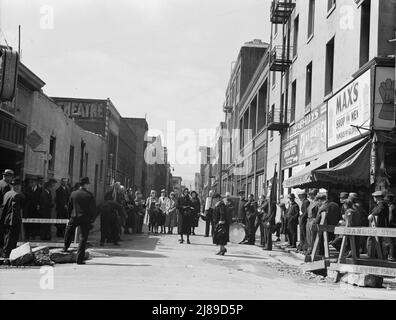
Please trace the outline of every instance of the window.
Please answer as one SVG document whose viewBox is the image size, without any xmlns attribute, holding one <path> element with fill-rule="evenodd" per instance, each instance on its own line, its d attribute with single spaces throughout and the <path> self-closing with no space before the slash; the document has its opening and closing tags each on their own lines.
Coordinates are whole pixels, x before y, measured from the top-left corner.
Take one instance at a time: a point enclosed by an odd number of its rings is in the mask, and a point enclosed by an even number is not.
<svg viewBox="0 0 396 320">
<path fill-rule="evenodd" d="M 334 8 L 336 4 L 336 0 L 328 0 L 327 11 L 329 12 Z"/>
<path fill-rule="evenodd" d="M 360 67 L 362 66 L 369 61 L 370 39 L 370 21 L 371 1 L 369 0 L 365 0 L 361 6 L 361 20 L 360 43 Z"/>
<path fill-rule="evenodd" d="M 274 27 L 274 36 L 275 38 L 278 32 L 278 24 L 275 24 Z"/>
<path fill-rule="evenodd" d="M 309 0 L 309 4 L 308 29 L 308 39 L 309 39 L 313 36 L 314 32 L 315 13 L 315 0 Z"/>
<path fill-rule="evenodd" d="M 256 132 L 257 126 L 256 127 L 257 121 L 257 98 L 254 98 L 250 106 L 250 128 L 252 131 L 252 137 L 254 137 L 256 135 L 257 131 Z"/>
<path fill-rule="evenodd" d="M 297 57 L 298 51 L 298 43 L 299 25 L 299 16 L 297 16 L 294 21 L 293 41 L 293 58 Z"/>
<path fill-rule="evenodd" d="M 306 101 L 305 105 L 308 106 L 312 105 L 311 104 L 312 96 L 312 62 L 307 66 L 306 71 Z"/>
<path fill-rule="evenodd" d="M 266 80 L 261 88 L 260 87 L 258 98 L 258 131 L 260 131 L 265 126 L 266 122 L 266 114 L 267 96 L 267 92 L 268 80 Z"/>
<path fill-rule="evenodd" d="M 290 121 L 292 124 L 295 120 L 296 102 L 296 96 L 297 80 L 295 80 L 292 84 L 291 101 L 290 119 Z"/>
<path fill-rule="evenodd" d="M 240 149 L 243 149 L 244 135 L 244 126 L 243 122 L 244 118 L 242 117 L 240 120 L 240 127 L 239 125 L 240 131 Z"/>
<path fill-rule="evenodd" d="M 327 43 L 326 48 L 326 57 L 325 78 L 325 96 L 333 92 L 333 82 L 334 62 L 334 38 L 333 38 Z"/>
<path fill-rule="evenodd" d="M 55 170 L 55 161 L 56 143 L 56 138 L 54 137 L 50 137 L 49 152 L 50 158 L 49 156 L 48 166 L 48 170 L 53 171 Z"/>
<path fill-rule="evenodd" d="M 74 160 L 74 146 L 71 145 L 69 151 L 69 161 L 68 174 L 70 178 L 73 178 L 73 174 Z"/>
<path fill-rule="evenodd" d="M 276 84 L 276 72 L 274 71 L 272 71 L 272 86 L 274 87 Z"/>
<path fill-rule="evenodd" d="M 249 129 L 249 109 L 247 109 L 244 114 L 244 139 L 243 146 L 247 145 L 251 137 L 251 131 Z"/>
</svg>

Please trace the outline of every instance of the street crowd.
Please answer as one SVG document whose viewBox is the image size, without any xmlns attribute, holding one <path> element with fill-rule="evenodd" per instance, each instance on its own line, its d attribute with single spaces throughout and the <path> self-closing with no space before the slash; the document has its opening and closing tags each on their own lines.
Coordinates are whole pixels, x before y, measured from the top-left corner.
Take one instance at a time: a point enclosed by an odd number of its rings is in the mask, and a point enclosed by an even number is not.
<svg viewBox="0 0 396 320">
<path fill-rule="evenodd" d="M 213 236 L 213 243 L 220 246 L 219 255 L 223 255 L 228 251 L 225 247 L 230 240 L 230 228 L 232 227 L 243 235 L 241 244 L 256 245 L 256 230 L 260 229 L 260 244 L 264 250 L 272 250 L 272 239 L 274 233 L 278 242 L 282 235 L 289 246 L 304 254 L 311 254 L 317 234 L 319 255 L 324 255 L 323 233 L 318 231 L 318 224 L 326 224 L 330 226 L 363 227 L 396 228 L 395 195 L 378 191 L 372 194 L 374 204 L 369 211 L 364 194 L 341 192 L 339 196 L 320 192 L 317 188 L 298 194 L 298 203 L 294 193 L 289 194 L 287 203 L 271 201 L 263 195 L 256 201 L 254 195 L 245 196 L 245 192 L 240 190 L 238 202 L 228 192 L 224 197 L 212 190 L 202 204 L 196 192 L 185 188 L 180 195 L 172 191 L 167 197 L 167 191 L 163 189 L 159 198 L 153 189 L 146 200 L 141 192 L 127 189 L 117 182 L 105 193 L 104 201 L 97 205 L 93 194 L 88 191 L 89 177 L 84 177 L 72 188 L 66 178 L 61 180 L 55 191 L 58 181 L 50 179 L 44 183 L 42 178 L 28 178 L 25 183 L 15 176 L 12 170 L 8 169 L 2 172 L 3 178 L 0 182 L 0 248 L 2 256 L 7 259 L 19 240 L 22 228 L 22 218 L 50 219 L 52 209 L 56 208 L 56 218 L 68 220 L 68 224 L 62 223 L 56 224 L 56 236 L 64 238 L 64 251 L 68 250 L 74 236 L 75 229 L 80 226 L 80 242 L 77 254 L 77 263 L 83 264 L 89 233 L 97 217 L 100 216 L 100 246 L 107 244 L 119 245 L 123 234 L 142 234 L 144 222 L 148 227 L 148 232 L 154 234 L 173 234 L 176 227 L 180 243 L 191 243 L 190 236 L 194 235 L 200 219 L 205 221 L 205 237 Z M 51 240 L 51 223 L 24 223 L 25 240 L 39 239 L 45 241 Z M 369 258 L 378 258 L 374 237 L 361 237 L 355 242 L 357 255 L 366 253 Z M 395 238 L 378 238 L 383 255 L 390 261 L 395 261 Z M 328 236 L 330 243 L 338 252 L 341 248 L 342 238 L 329 231 Z M 351 243 L 347 242 L 345 247 L 351 256 Z"/>
</svg>

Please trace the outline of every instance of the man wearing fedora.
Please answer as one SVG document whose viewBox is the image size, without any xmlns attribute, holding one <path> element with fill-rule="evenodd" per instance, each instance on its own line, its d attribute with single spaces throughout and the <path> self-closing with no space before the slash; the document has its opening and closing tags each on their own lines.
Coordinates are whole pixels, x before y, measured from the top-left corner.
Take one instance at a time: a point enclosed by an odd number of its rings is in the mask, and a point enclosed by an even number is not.
<svg viewBox="0 0 396 320">
<path fill-rule="evenodd" d="M 85 252 L 86 246 L 91 225 L 95 218 L 96 214 L 96 203 L 93 194 L 86 189 L 90 183 L 88 177 L 85 177 L 80 180 L 80 188 L 71 194 L 68 206 L 68 211 L 71 218 L 70 219 L 65 232 L 65 239 L 63 251 L 67 251 L 72 241 L 76 227 L 80 227 L 81 234 L 80 241 L 77 253 L 77 264 L 84 264 Z"/>
<path fill-rule="evenodd" d="M 396 206 L 395 202 L 394 195 L 390 193 L 388 193 L 385 197 L 385 201 L 388 205 L 389 209 L 389 228 L 396 228 Z M 389 238 L 389 245 L 388 260 L 390 261 L 394 261 L 396 260 L 395 251 L 396 239 L 394 238 Z"/>
<path fill-rule="evenodd" d="M 295 195 L 292 193 L 288 195 L 289 202 L 289 206 L 286 213 L 287 225 L 287 233 L 290 247 L 295 248 L 297 247 L 297 231 L 298 221 L 300 209 L 298 205 L 295 200 L 296 199 Z"/>
<path fill-rule="evenodd" d="M 306 228 L 308 216 L 308 207 L 310 203 L 307 196 L 308 196 L 306 192 L 304 191 L 298 195 L 299 199 L 301 203 L 301 214 L 299 218 L 299 223 L 300 241 L 298 247 L 298 251 L 302 252 L 306 252 L 308 248 L 307 242 L 306 239 Z"/>
<path fill-rule="evenodd" d="M 3 221 L 1 213 L 1 209 L 3 205 L 3 202 L 5 194 L 11 190 L 11 186 L 10 184 L 14 176 L 14 171 L 10 169 L 6 169 L 2 174 L 4 179 L 0 180 L 0 248 L 3 248 L 4 242 L 4 230 Z"/>
<path fill-rule="evenodd" d="M 22 212 L 24 197 L 21 191 L 21 180 L 18 178 L 13 178 L 10 184 L 11 190 L 7 192 L 4 196 L 2 218 L 2 223 L 4 227 L 4 241 L 3 254 L 4 258 L 8 259 L 12 250 L 16 248 L 19 237 L 21 231 L 22 217 Z"/>
</svg>

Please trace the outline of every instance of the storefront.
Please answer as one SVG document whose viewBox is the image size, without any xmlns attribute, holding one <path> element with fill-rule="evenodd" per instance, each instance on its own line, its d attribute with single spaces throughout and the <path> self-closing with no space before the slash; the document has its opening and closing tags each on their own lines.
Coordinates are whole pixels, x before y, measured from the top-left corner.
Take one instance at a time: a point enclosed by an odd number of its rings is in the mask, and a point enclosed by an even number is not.
<svg viewBox="0 0 396 320">
<path fill-rule="evenodd" d="M 327 102 L 327 131 L 318 139 L 311 139 L 312 135 L 307 133 L 307 138 L 304 138 L 305 133 L 300 133 L 298 138 L 292 135 L 285 145 L 283 158 L 284 166 L 292 166 L 299 162 L 310 162 L 304 169 L 282 182 L 284 188 L 323 188 L 334 195 L 341 191 L 369 194 L 374 190 L 395 191 L 396 177 L 396 167 L 395 163 L 396 149 L 395 115 L 394 100 L 395 81 L 394 64 L 388 59 L 374 59 L 356 74 L 353 80 L 338 91 Z M 316 153 L 312 162 L 308 160 L 311 153 Z M 326 136 L 326 149 L 323 149 L 323 136 Z M 315 119 L 310 126 L 320 126 Z M 308 147 L 300 146 L 309 139 Z M 319 133 L 319 129 L 307 129 Z M 304 149 L 308 150 L 307 158 L 304 154 Z M 321 152 L 317 152 L 320 148 Z"/>
</svg>

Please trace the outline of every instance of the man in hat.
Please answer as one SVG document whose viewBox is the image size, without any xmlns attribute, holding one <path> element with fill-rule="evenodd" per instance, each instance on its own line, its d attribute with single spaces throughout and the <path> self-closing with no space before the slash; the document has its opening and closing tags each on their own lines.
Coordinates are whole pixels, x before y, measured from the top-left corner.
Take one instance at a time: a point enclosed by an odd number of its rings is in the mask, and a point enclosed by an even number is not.
<svg viewBox="0 0 396 320">
<path fill-rule="evenodd" d="M 3 248 L 4 242 L 4 228 L 3 224 L 4 220 L 2 215 L 1 213 L 1 209 L 3 205 L 4 199 L 5 194 L 11 190 L 11 186 L 10 184 L 14 176 L 14 171 L 10 169 L 6 169 L 2 174 L 3 178 L 0 181 L 0 248 Z"/>
<path fill-rule="evenodd" d="M 350 193 L 348 199 L 352 201 L 353 203 L 353 208 L 357 213 L 360 218 L 360 222 L 359 226 L 362 227 L 368 227 L 369 225 L 368 215 L 366 210 L 365 210 L 362 202 L 361 199 L 357 193 Z M 367 237 L 362 236 L 358 238 L 360 242 L 360 252 L 363 254 L 367 253 Z M 356 227 L 358 227 L 357 224 Z"/>
<path fill-rule="evenodd" d="M 166 195 L 166 191 L 167 190 L 163 189 L 161 191 L 161 196 L 159 198 L 159 202 L 160 208 L 163 214 L 165 214 L 167 209 L 167 205 L 169 201 L 169 199 Z M 164 234 L 165 232 L 165 227 L 163 226 L 161 226 L 161 232 L 162 230 Z M 195 233 L 192 234 L 195 235 Z"/>
<path fill-rule="evenodd" d="M 345 209 L 344 204 L 347 199 L 348 201 L 348 196 L 350 195 L 346 192 L 341 192 L 339 198 L 340 203 L 341 205 L 341 209 L 340 207 L 342 217 L 343 217 L 345 213 Z"/>
<path fill-rule="evenodd" d="M 314 242 L 317 232 L 316 219 L 318 211 L 319 205 L 318 207 L 318 202 L 316 199 L 316 197 L 319 191 L 318 189 L 310 189 L 308 194 L 310 203 L 309 204 L 307 210 L 307 215 L 306 234 L 307 250 L 307 254 L 311 253 L 313 248 Z"/>
<path fill-rule="evenodd" d="M 21 231 L 22 217 L 22 210 L 24 198 L 23 194 L 21 192 L 21 180 L 18 178 L 13 178 L 10 184 L 11 190 L 4 195 L 3 219 L 4 231 L 4 241 L 3 254 L 4 258 L 8 259 L 12 250 L 16 248 L 19 237 Z"/>
<path fill-rule="evenodd" d="M 52 191 L 56 183 L 57 180 L 51 179 L 45 183 L 44 182 L 44 187 L 40 195 L 39 202 L 39 215 L 41 219 L 51 219 L 51 212 L 54 207 L 54 203 L 52 195 Z M 40 225 L 40 240 L 47 241 L 51 241 L 51 224 L 46 223 Z"/>
<path fill-rule="evenodd" d="M 385 194 L 381 191 L 377 191 L 372 194 L 375 204 L 374 208 L 372 209 L 368 218 L 370 225 L 374 227 L 383 228 L 387 228 L 389 224 L 389 208 L 384 198 Z M 367 244 L 367 251 L 369 258 L 378 258 L 375 248 L 375 237 L 368 237 Z M 378 237 L 380 248 L 382 248 L 383 243 L 383 239 L 380 237 Z"/>
<path fill-rule="evenodd" d="M 205 229 L 205 237 L 209 237 L 209 233 L 213 236 L 215 225 L 214 227 L 213 216 L 214 201 L 213 199 L 214 191 L 210 190 L 207 198 L 206 198 L 204 211 Z"/>
<path fill-rule="evenodd" d="M 27 178 L 28 183 L 25 192 L 26 198 L 26 204 L 25 208 L 26 212 L 26 218 L 31 219 L 35 219 L 40 217 L 38 209 L 40 197 L 42 190 L 38 185 L 38 181 L 37 177 L 31 177 Z M 27 223 L 25 226 L 25 236 L 27 240 L 35 240 L 36 237 L 40 235 L 39 224 L 31 224 Z"/>
<path fill-rule="evenodd" d="M 76 227 L 80 226 L 81 235 L 77 255 L 77 264 L 84 264 L 86 244 L 88 239 L 90 229 L 96 215 L 96 206 L 94 196 L 87 189 L 90 182 L 88 177 L 85 177 L 80 180 L 80 186 L 79 190 L 72 192 L 68 206 L 68 212 L 71 217 L 66 228 L 64 247 L 63 251 L 67 251 L 72 241 Z"/>
<path fill-rule="evenodd" d="M 247 237 L 247 238 L 244 243 L 250 245 L 254 245 L 255 243 L 255 225 L 257 213 L 257 203 L 254 198 L 254 194 L 251 194 L 248 199 L 244 206 L 246 214 Z"/>
<path fill-rule="evenodd" d="M 394 195 L 390 193 L 388 193 L 385 197 L 384 201 L 388 204 L 389 212 L 389 228 L 396 228 L 396 206 L 395 202 Z M 396 238 L 389 238 L 388 243 L 389 241 L 389 245 L 388 260 L 392 262 L 396 260 L 395 251 L 396 242 Z"/>
<path fill-rule="evenodd" d="M 70 195 L 70 191 L 68 187 L 68 179 L 66 178 L 62 178 L 61 181 L 60 185 L 56 190 L 56 205 L 57 219 L 69 219 L 68 210 L 68 203 Z M 65 228 L 65 224 L 58 224 L 57 226 L 56 224 L 57 232 L 56 234 L 58 238 L 59 237 L 63 238 L 64 236 Z"/>
<path fill-rule="evenodd" d="M 327 225 L 332 226 L 337 226 L 341 218 L 341 211 L 339 206 L 334 201 L 330 201 L 326 193 L 321 193 L 316 196 L 318 201 L 319 205 L 318 213 L 316 219 L 316 224 L 320 224 L 322 218 L 322 214 L 326 215 L 325 221 Z M 320 233 L 319 252 L 320 256 L 324 254 L 324 250 L 323 233 Z M 328 232 L 328 241 L 330 242 L 334 240 L 335 236 L 334 232 Z"/>
<path fill-rule="evenodd" d="M 295 200 L 296 199 L 295 195 L 292 193 L 288 195 L 289 205 L 289 206 L 286 213 L 287 225 L 287 232 L 289 241 L 289 245 L 293 248 L 296 248 L 297 240 L 297 231 L 298 221 L 300 210 L 299 206 L 298 205 Z"/>
<path fill-rule="evenodd" d="M 306 252 L 308 245 L 307 247 L 306 234 L 306 228 L 308 216 L 308 209 L 310 202 L 307 197 L 307 193 L 304 191 L 298 195 L 299 199 L 301 203 L 301 214 L 299 218 L 300 237 L 300 241 L 298 247 L 298 251 L 302 252 Z"/>
</svg>

